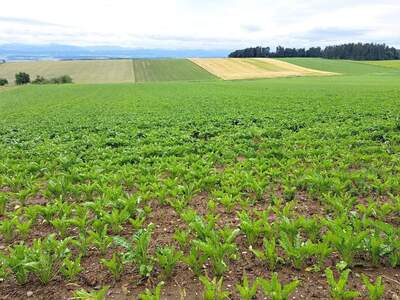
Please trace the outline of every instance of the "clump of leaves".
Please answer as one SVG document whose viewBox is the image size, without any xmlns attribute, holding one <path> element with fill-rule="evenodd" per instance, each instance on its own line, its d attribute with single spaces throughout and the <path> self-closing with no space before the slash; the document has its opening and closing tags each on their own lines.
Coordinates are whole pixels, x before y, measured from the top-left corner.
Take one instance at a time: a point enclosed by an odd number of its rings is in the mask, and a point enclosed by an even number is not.
<svg viewBox="0 0 400 300">
<path fill-rule="evenodd" d="M 98 291 L 94 290 L 90 292 L 86 291 L 87 290 L 82 289 L 75 291 L 74 291 L 72 299 L 77 300 L 105 300 L 106 298 L 107 293 L 109 289 L 109 287 L 107 286 L 105 286 Z"/>
<path fill-rule="evenodd" d="M 256 257 L 263 261 L 265 261 L 267 265 L 269 270 L 274 271 L 279 262 L 283 262 L 282 258 L 278 256 L 278 253 L 276 247 L 276 242 L 275 238 L 273 238 L 269 240 L 265 239 L 263 240 L 263 244 L 264 248 L 263 251 L 257 250 L 250 246 L 249 250 L 254 253 Z"/>
<path fill-rule="evenodd" d="M 45 284 L 52 280 L 59 272 L 62 266 L 63 260 L 70 251 L 67 246 L 71 239 L 65 239 L 61 241 L 56 240 L 55 235 L 53 234 L 48 236 L 45 240 L 35 240 L 31 249 L 29 267 L 42 283 Z"/>
<path fill-rule="evenodd" d="M 348 277 L 351 271 L 350 269 L 347 269 L 340 273 L 338 281 L 335 280 L 333 272 L 330 268 L 329 268 L 325 270 L 325 272 L 328 284 L 330 289 L 330 293 L 333 300 L 338 300 L 353 299 L 359 296 L 359 292 L 355 291 L 349 290 L 346 288 L 348 280 Z"/>
<path fill-rule="evenodd" d="M 182 252 L 177 250 L 173 247 L 172 247 L 167 246 L 162 248 L 158 248 L 156 252 L 156 260 L 158 264 L 161 268 L 163 273 L 163 277 L 166 279 L 170 278 L 177 263 L 181 258 L 182 256 Z"/>
<path fill-rule="evenodd" d="M 114 282 L 118 281 L 120 278 L 124 270 L 123 260 L 122 259 L 122 255 L 119 253 L 113 253 L 113 255 L 111 259 L 101 259 L 101 263 L 109 270 L 113 277 Z"/>
<path fill-rule="evenodd" d="M 153 269 L 153 262 L 148 252 L 149 247 L 154 226 L 153 224 L 149 224 L 147 228 L 139 230 L 132 238 L 131 242 L 121 237 L 114 237 L 114 243 L 121 247 L 125 248 L 126 252 L 122 256 L 124 263 L 131 262 L 135 263 L 138 267 L 140 276 L 149 277 Z"/>
<path fill-rule="evenodd" d="M 208 277 L 204 276 L 200 276 L 200 280 L 202 283 L 204 288 L 203 297 L 204 300 L 221 300 L 229 298 L 230 294 L 230 292 L 226 291 L 223 290 L 223 281 L 222 276 L 217 282 L 217 278 L 214 277 L 211 281 Z"/>
<path fill-rule="evenodd" d="M 269 298 L 267 299 L 276 300 L 288 300 L 290 295 L 294 292 L 297 287 L 300 281 L 296 280 L 295 280 L 285 285 L 283 285 L 279 282 L 277 273 L 273 273 L 271 280 L 267 280 L 261 277 L 257 278 L 257 282 L 258 286 L 262 289 L 263 293 Z"/>
<path fill-rule="evenodd" d="M 382 282 L 382 278 L 381 276 L 377 277 L 376 281 L 373 283 L 371 283 L 369 278 L 366 275 L 362 274 L 362 280 L 364 284 L 368 291 L 369 297 L 370 300 L 378 300 L 382 299 L 384 294 L 385 288 L 383 283 Z"/>
<path fill-rule="evenodd" d="M 248 279 L 246 275 L 244 277 L 243 275 L 242 283 L 236 285 L 236 289 L 239 293 L 242 300 L 251 300 L 255 298 L 257 291 L 258 285 L 257 281 L 254 281 L 252 285 L 250 285 Z"/>
<path fill-rule="evenodd" d="M 60 271 L 64 276 L 66 278 L 70 281 L 75 281 L 77 278 L 78 274 L 82 271 L 81 262 L 81 256 L 76 257 L 78 258 L 72 259 L 70 258 L 72 257 L 66 257 L 63 262 L 63 264 Z"/>
<path fill-rule="evenodd" d="M 164 284 L 165 283 L 161 281 L 156 287 L 153 293 L 150 289 L 148 289 L 143 293 L 139 294 L 138 298 L 140 299 L 138 300 L 160 300 L 161 298 L 161 289 Z"/>
</svg>

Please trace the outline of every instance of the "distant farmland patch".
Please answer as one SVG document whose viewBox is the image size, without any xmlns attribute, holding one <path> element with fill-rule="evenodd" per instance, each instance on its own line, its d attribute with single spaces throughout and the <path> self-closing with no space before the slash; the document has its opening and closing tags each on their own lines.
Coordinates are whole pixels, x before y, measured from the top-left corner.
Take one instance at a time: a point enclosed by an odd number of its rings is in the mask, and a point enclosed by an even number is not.
<svg viewBox="0 0 400 300">
<path fill-rule="evenodd" d="M 47 78 L 55 77 L 63 75 L 70 75 L 72 78 L 74 83 L 113 83 L 134 82 L 134 74 L 131 60 L 77 60 L 75 61 L 41 61 L 19 62 L 13 62 L 2 64 L 0 66 L 0 78 L 7 78 L 10 83 L 14 82 L 16 73 L 21 72 L 25 72 L 29 74 L 32 80 L 37 76 L 43 76 Z"/>
<path fill-rule="evenodd" d="M 370 64 L 365 62 L 346 60 L 338 60 L 318 58 L 281 58 L 278 60 L 303 67 L 323 71 L 339 73 L 349 75 L 379 74 L 387 74 L 390 69 L 381 65 L 375 64 Z"/>
<path fill-rule="evenodd" d="M 148 59 L 144 60 L 134 60 L 133 61 L 133 67 L 135 75 L 135 82 L 146 82 L 169 81 L 199 80 L 205 80 L 216 79 L 213 75 L 197 65 L 186 59 L 156 59 L 152 60 Z"/>
<path fill-rule="evenodd" d="M 369 61 L 365 63 L 369 64 L 379 66 L 387 67 L 396 69 L 400 69 L 400 60 L 387 60 L 385 61 Z"/>
<path fill-rule="evenodd" d="M 335 75 L 333 73 L 315 70 L 298 66 L 278 60 L 266 58 L 216 58 L 212 59 L 192 59 L 192 61 L 216 76 L 226 80 L 250 79 L 263 78 L 289 77 L 294 76 L 320 76 Z"/>
</svg>

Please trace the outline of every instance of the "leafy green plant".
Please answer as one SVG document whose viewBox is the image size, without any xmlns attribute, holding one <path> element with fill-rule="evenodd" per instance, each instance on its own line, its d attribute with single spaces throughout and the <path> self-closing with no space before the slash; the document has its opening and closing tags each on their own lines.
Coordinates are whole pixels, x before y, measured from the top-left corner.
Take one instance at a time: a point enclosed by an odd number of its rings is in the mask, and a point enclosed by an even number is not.
<svg viewBox="0 0 400 300">
<path fill-rule="evenodd" d="M 324 237 L 324 240 L 331 244 L 340 254 L 343 261 L 352 266 L 355 255 L 359 252 L 363 245 L 365 240 L 369 233 L 366 231 L 359 232 L 354 230 L 351 226 L 341 226 L 331 222 L 332 231 L 328 231 Z"/>
<path fill-rule="evenodd" d="M 101 259 L 101 263 L 109 270 L 113 277 L 114 282 L 118 281 L 121 277 L 122 274 L 124 270 L 122 255 L 118 253 L 113 253 L 113 255 L 111 259 Z"/>
<path fill-rule="evenodd" d="M 108 235 L 107 230 L 108 232 L 108 224 L 105 224 L 102 228 L 98 228 L 98 230 L 94 231 L 88 231 L 89 235 L 89 238 L 92 244 L 99 250 L 102 255 L 104 255 L 109 247 L 112 245 L 113 241 L 112 237 Z"/>
<path fill-rule="evenodd" d="M 384 294 L 385 288 L 382 282 L 382 278 L 381 276 L 377 277 L 375 282 L 371 283 L 369 278 L 364 274 L 362 274 L 362 280 L 364 284 L 368 291 L 370 300 L 378 300 L 382 299 Z"/>
<path fill-rule="evenodd" d="M 297 269 L 302 269 L 303 266 L 306 260 L 315 254 L 316 250 L 316 245 L 309 240 L 304 243 L 298 234 L 293 241 L 290 241 L 288 237 L 285 233 L 281 233 L 280 244 L 288 257 L 292 262 L 293 266 Z"/>
<path fill-rule="evenodd" d="M 283 285 L 279 282 L 277 273 L 273 273 L 271 280 L 267 280 L 261 277 L 257 278 L 257 282 L 258 286 L 262 289 L 263 293 L 269 298 L 267 299 L 276 300 L 288 300 L 290 295 L 291 294 L 292 294 L 297 287 L 300 281 L 296 280 L 291 282 L 285 285 Z"/>
<path fill-rule="evenodd" d="M 227 267 L 226 260 L 233 257 L 237 252 L 237 246 L 234 241 L 236 237 L 240 231 L 239 229 L 233 229 L 229 230 L 225 238 L 222 237 L 221 234 L 216 231 L 211 231 L 204 241 L 196 239 L 191 242 L 206 256 L 210 258 L 212 266 L 216 275 L 222 275 L 226 271 Z"/>
<path fill-rule="evenodd" d="M 208 277 L 204 276 L 200 276 L 200 280 L 203 285 L 204 288 L 203 297 L 204 300 L 221 300 L 229 298 L 230 292 L 228 291 L 224 291 L 223 288 L 223 281 L 222 276 L 217 282 L 217 278 L 214 277 L 211 281 Z"/>
<path fill-rule="evenodd" d="M 170 247 L 166 246 L 162 248 L 158 248 L 156 252 L 156 260 L 158 264 L 161 268 L 163 273 L 163 277 L 166 279 L 170 278 L 175 267 L 177 263 L 181 258 L 182 257 L 182 253 L 181 251 L 177 251 L 174 247 Z"/>
<path fill-rule="evenodd" d="M 72 259 L 70 258 L 72 257 L 67 257 L 63 259 L 63 264 L 60 271 L 64 276 L 66 278 L 70 281 L 75 281 L 77 278 L 78 274 L 82 272 L 81 261 L 81 256 L 76 257 L 78 258 Z"/>
<path fill-rule="evenodd" d="M 269 270 L 274 271 L 278 263 L 283 262 L 283 260 L 278 254 L 276 247 L 276 243 L 275 238 L 273 238 L 269 240 L 265 239 L 263 240 L 263 244 L 264 248 L 263 251 L 257 250 L 250 246 L 250 251 L 254 253 L 255 256 L 261 260 L 266 262 Z"/>
<path fill-rule="evenodd" d="M 89 292 L 83 289 L 78 290 L 73 292 L 73 296 L 72 299 L 77 300 L 105 300 L 106 298 L 107 293 L 110 287 L 106 286 L 97 291 L 95 290 Z"/>
<path fill-rule="evenodd" d="M 2 234 L 3 238 L 6 242 L 9 242 L 14 239 L 16 230 L 16 224 L 18 224 L 18 220 L 17 217 L 15 217 L 11 219 L 5 219 L 1 221 L 0 226 L 0 233 Z"/>
<path fill-rule="evenodd" d="M 16 224 L 16 227 L 19 234 L 22 238 L 22 239 L 26 240 L 29 234 L 31 228 L 32 222 L 30 221 L 26 221 L 24 222 L 20 222 Z"/>
<path fill-rule="evenodd" d="M 259 236 L 263 233 L 263 228 L 264 220 L 260 219 L 256 220 L 253 221 L 246 211 L 243 211 L 238 213 L 241 222 L 240 225 L 240 229 L 245 233 L 247 240 L 248 245 L 253 245 L 256 241 Z"/>
<path fill-rule="evenodd" d="M 254 281 L 252 285 L 250 285 L 248 279 L 246 275 L 244 277 L 243 275 L 242 283 L 236 285 L 236 289 L 239 293 L 242 300 L 251 300 L 255 298 L 257 291 L 258 285 L 257 281 Z"/>
<path fill-rule="evenodd" d="M 338 300 L 353 299 L 359 296 L 359 292 L 350 290 L 347 290 L 346 286 L 347 286 L 348 277 L 351 271 L 350 269 L 346 269 L 341 273 L 338 281 L 335 280 L 334 275 L 332 270 L 328 268 L 325 271 L 326 276 L 328 284 L 330 289 L 330 293 L 333 300 Z"/>
<path fill-rule="evenodd" d="M 2 255 L 0 252 L 0 257 L 3 262 L 4 268 L 9 268 L 14 275 L 16 280 L 18 284 L 22 285 L 26 283 L 28 279 L 29 273 L 31 272 L 30 263 L 31 262 L 30 255 L 30 250 L 27 246 L 22 243 L 14 246 L 10 248 L 8 255 Z"/>
<path fill-rule="evenodd" d="M 59 272 L 63 263 L 63 260 L 70 251 L 68 247 L 70 240 L 69 238 L 65 239 L 61 241 L 56 240 L 55 235 L 51 234 L 47 238 L 43 240 L 39 239 L 34 241 L 29 255 L 30 257 L 30 261 L 28 264 L 29 267 L 42 283 L 46 284 L 52 280 Z"/>
<path fill-rule="evenodd" d="M 126 251 L 123 255 L 124 262 L 134 262 L 138 267 L 140 275 L 145 277 L 149 276 L 153 269 L 153 262 L 148 252 L 150 242 L 152 233 L 154 226 L 153 224 L 149 224 L 147 228 L 139 230 L 133 237 L 131 242 L 128 241 L 121 237 L 114 237 L 114 243 L 119 246 L 123 247 Z"/>
<path fill-rule="evenodd" d="M 2 194 L 0 194 L 0 216 L 4 215 L 4 214 L 6 211 L 6 205 L 8 201 L 8 200 L 6 196 Z"/>
<path fill-rule="evenodd" d="M 164 284 L 165 283 L 161 281 L 156 287 L 153 293 L 150 289 L 148 289 L 143 293 L 139 294 L 138 299 L 141 300 L 160 300 L 161 298 L 161 289 Z"/>
</svg>

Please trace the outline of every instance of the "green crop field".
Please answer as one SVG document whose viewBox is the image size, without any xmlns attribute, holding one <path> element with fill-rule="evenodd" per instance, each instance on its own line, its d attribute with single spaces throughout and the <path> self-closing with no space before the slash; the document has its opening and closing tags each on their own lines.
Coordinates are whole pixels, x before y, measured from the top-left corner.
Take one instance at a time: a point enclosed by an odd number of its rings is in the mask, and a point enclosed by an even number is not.
<svg viewBox="0 0 400 300">
<path fill-rule="evenodd" d="M 361 75 L 370 74 L 385 75 L 391 71 L 383 66 L 370 64 L 366 64 L 365 62 L 345 60 L 336 60 L 317 58 L 283 58 L 279 60 L 281 60 L 304 67 L 318 70 L 339 73 L 346 75 Z"/>
<path fill-rule="evenodd" d="M 136 82 L 146 82 L 169 81 L 201 80 L 211 80 L 217 78 L 205 70 L 190 61 L 186 59 L 173 59 L 137 60 L 133 60 Z"/>
<path fill-rule="evenodd" d="M 288 59 L 287 61 L 307 67 L 353 75 L 347 76 L 284 78 L 241 81 L 156 82 L 144 84 L 43 85 L 3 88 L 0 92 L 0 299 L 79 299 L 114 299 L 160 299 L 149 295 L 161 289 L 161 299 L 354 299 L 394 299 L 399 294 L 400 240 L 400 98 L 399 73 L 388 68 L 347 61 Z M 134 61 L 136 81 L 192 79 L 206 79 L 211 77 L 183 61 L 157 61 L 143 67 L 147 62 Z M 276 297 L 282 287 L 286 296 Z"/>
<path fill-rule="evenodd" d="M 38 75 L 46 77 L 55 77 L 65 75 L 70 75 L 75 83 L 101 83 L 134 82 L 134 74 L 132 68 L 132 60 L 78 60 L 76 61 L 40 61 L 18 62 L 11 62 L 0 65 L 0 78 L 4 78 L 8 79 L 10 83 L 14 82 L 16 73 L 21 72 L 25 72 L 29 74 L 32 80 Z"/>
<path fill-rule="evenodd" d="M 387 60 L 383 61 L 367 61 L 366 63 L 374 65 L 387 67 L 391 68 L 400 69 L 400 60 Z"/>
</svg>

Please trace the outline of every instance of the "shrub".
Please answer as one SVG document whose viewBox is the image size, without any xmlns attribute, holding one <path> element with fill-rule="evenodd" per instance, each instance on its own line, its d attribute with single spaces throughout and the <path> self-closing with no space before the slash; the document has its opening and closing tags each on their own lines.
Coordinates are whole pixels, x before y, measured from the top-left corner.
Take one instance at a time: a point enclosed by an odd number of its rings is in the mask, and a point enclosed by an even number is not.
<svg viewBox="0 0 400 300">
<path fill-rule="evenodd" d="M 8 80 L 3 78 L 0 78 L 0 86 L 3 86 L 8 84 Z"/>
<path fill-rule="evenodd" d="M 63 75 L 58 77 L 54 77 L 49 79 L 47 79 L 42 76 L 40 76 L 38 75 L 35 80 L 32 81 L 33 84 L 64 84 L 71 83 L 73 82 L 72 78 L 68 75 Z"/>
<path fill-rule="evenodd" d="M 47 79 L 46 79 L 42 76 L 37 75 L 35 79 L 32 82 L 32 84 L 45 84 L 49 83 Z"/>
<path fill-rule="evenodd" d="M 49 83 L 56 84 L 64 84 L 71 83 L 73 82 L 72 78 L 68 75 L 63 75 L 58 77 L 52 78 L 49 80 Z"/>
<path fill-rule="evenodd" d="M 30 83 L 30 75 L 24 72 L 20 72 L 16 74 L 15 75 L 15 81 L 17 85 L 22 85 Z"/>
</svg>

